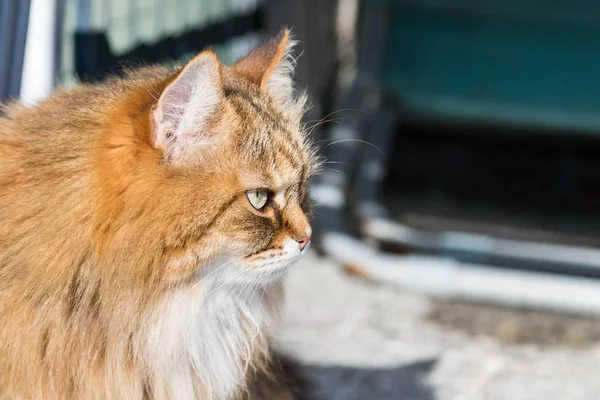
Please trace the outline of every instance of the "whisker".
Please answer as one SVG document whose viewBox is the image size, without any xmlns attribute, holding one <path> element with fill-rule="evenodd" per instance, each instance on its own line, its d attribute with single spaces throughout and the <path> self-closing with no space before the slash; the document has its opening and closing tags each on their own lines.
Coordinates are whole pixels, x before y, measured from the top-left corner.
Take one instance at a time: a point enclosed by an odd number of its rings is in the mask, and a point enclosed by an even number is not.
<svg viewBox="0 0 600 400">
<path fill-rule="evenodd" d="M 365 144 L 370 146 L 377 150 L 385 159 L 385 155 L 384 153 L 380 148 L 369 142 L 364 140 L 348 138 L 349 139 L 340 139 L 326 145 L 321 148 L 325 148 L 338 143 L 353 141 Z"/>
<path fill-rule="evenodd" d="M 309 137 L 316 127 L 329 122 L 339 122 L 334 119 L 328 119 L 328 118 L 337 113 L 347 111 L 354 111 L 363 112 L 362 110 L 354 109 L 339 109 L 341 110 L 334 111 L 326 115 L 320 119 L 313 125 L 309 128 L 306 134 Z M 307 124 L 311 122 L 315 122 L 313 121 L 308 121 Z"/>
<path fill-rule="evenodd" d="M 318 121 L 328 118 L 333 115 L 341 112 L 348 111 L 364 112 L 364 110 L 347 108 L 345 109 L 341 109 L 331 112 L 320 119 Z M 311 120 L 313 121 L 307 121 L 307 123 L 309 122 L 313 122 L 316 120 Z"/>
<path fill-rule="evenodd" d="M 195 288 L 198 285 L 204 280 L 208 278 L 220 270 L 229 265 L 244 258 L 244 256 L 240 256 L 221 265 L 215 269 L 205 276 L 200 278 L 199 282 L 198 282 L 192 286 L 190 290 Z"/>
<path fill-rule="evenodd" d="M 314 130 L 315 129 L 319 126 L 325 124 L 329 122 L 335 122 L 335 120 L 331 119 L 327 120 L 320 120 L 309 128 L 306 134 L 307 137 L 311 135 Z"/>
<path fill-rule="evenodd" d="M 341 125 L 346 127 L 350 129 L 353 129 L 353 126 L 345 122 L 343 122 L 344 120 L 344 118 L 338 118 L 334 119 L 330 119 L 322 122 L 324 123 L 329 122 Z M 331 139 L 324 139 L 327 140 L 333 140 Z"/>
<path fill-rule="evenodd" d="M 263 288 L 260 300 L 261 304 L 263 302 L 265 294 L 267 287 L 267 285 L 263 285 Z"/>
<path fill-rule="evenodd" d="M 240 289 L 237 292 L 234 299 L 233 304 L 237 304 L 238 299 L 242 294 L 246 292 L 250 286 L 254 279 L 253 277 L 252 280 L 244 282 Z"/>
<path fill-rule="evenodd" d="M 205 299 L 206 299 L 211 295 L 224 286 L 230 283 L 230 282 L 231 281 L 227 280 L 221 284 L 216 288 L 212 290 L 207 294 L 203 296 L 204 298 Z M 244 271 L 242 270 L 238 270 L 232 277 L 232 278 L 236 278 L 242 275 L 243 275 Z"/>
</svg>

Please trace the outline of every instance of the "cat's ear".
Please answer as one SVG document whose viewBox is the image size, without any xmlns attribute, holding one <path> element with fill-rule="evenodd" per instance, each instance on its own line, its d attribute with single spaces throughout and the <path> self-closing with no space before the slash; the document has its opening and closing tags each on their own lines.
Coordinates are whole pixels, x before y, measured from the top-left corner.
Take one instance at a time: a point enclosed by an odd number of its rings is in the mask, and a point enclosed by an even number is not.
<svg viewBox="0 0 600 400">
<path fill-rule="evenodd" d="M 218 111 L 222 105 L 224 97 L 222 83 L 221 63 L 215 54 L 211 51 L 204 51 L 188 63 L 174 80 L 166 88 L 161 95 L 153 112 L 153 118 L 155 123 L 154 136 L 154 146 L 163 149 L 167 154 L 167 159 L 175 161 L 185 155 L 186 150 L 190 150 L 211 137 L 208 127 L 210 120 Z"/>
<path fill-rule="evenodd" d="M 255 49 L 247 56 L 241 59 L 231 66 L 234 71 L 252 82 L 260 86 L 260 88 L 268 93 L 274 98 L 284 103 L 292 100 L 293 94 L 293 84 L 294 62 L 292 55 L 292 50 L 295 43 L 290 37 L 290 30 L 284 29 L 274 37 L 259 47 Z"/>
</svg>

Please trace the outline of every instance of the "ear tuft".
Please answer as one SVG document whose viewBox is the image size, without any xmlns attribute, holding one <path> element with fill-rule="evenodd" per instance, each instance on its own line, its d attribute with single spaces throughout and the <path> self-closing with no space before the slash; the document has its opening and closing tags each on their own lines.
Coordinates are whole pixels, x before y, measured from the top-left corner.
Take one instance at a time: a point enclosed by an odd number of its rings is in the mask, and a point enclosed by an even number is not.
<svg viewBox="0 0 600 400">
<path fill-rule="evenodd" d="M 163 92 L 154 110 L 153 115 L 155 124 L 154 135 L 154 146 L 163 149 L 167 155 L 167 159 L 175 162 L 180 161 L 187 153 L 198 145 L 210 138 L 210 134 L 208 130 L 211 118 L 216 114 L 222 103 L 223 97 L 221 64 L 216 55 L 211 51 L 204 51 L 188 63 L 174 80 L 167 87 Z"/>
<path fill-rule="evenodd" d="M 273 97 L 277 101 L 284 104 L 292 102 L 294 93 L 293 80 L 295 61 L 292 54 L 293 48 L 296 42 L 292 40 L 290 30 L 284 29 L 275 36 L 254 50 L 248 55 L 231 66 L 234 72 L 259 86 L 263 90 Z"/>
</svg>

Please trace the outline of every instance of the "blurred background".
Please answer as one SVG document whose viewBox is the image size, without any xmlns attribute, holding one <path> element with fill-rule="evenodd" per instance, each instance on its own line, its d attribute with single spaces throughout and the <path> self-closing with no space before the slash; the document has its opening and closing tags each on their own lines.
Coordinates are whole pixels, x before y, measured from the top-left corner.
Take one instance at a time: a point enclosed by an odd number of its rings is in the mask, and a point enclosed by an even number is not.
<svg viewBox="0 0 600 400">
<path fill-rule="evenodd" d="M 99 81 L 131 64 L 185 61 L 204 48 L 211 47 L 229 64 L 287 25 L 299 41 L 296 77 L 299 88 L 307 88 L 312 106 L 306 115 L 307 128 L 326 161 L 324 171 L 312 181 L 315 237 L 312 252 L 290 275 L 286 319 L 277 348 L 309 386 L 305 400 L 469 400 L 488 399 L 535 400 L 600 399 L 600 294 L 600 4 L 589 0 L 0 0 L 0 101 L 18 99 L 32 105 L 46 97 L 55 87 Z"/>
</svg>

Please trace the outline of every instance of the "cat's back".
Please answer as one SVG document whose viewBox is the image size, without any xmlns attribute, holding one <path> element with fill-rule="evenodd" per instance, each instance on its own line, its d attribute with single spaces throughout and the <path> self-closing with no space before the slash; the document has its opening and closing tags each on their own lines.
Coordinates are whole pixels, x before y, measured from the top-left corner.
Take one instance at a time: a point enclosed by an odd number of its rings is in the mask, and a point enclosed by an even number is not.
<svg viewBox="0 0 600 400">
<path fill-rule="evenodd" d="M 3 328 L 0 332 L 0 397 L 12 388 L 21 385 L 22 394 L 39 389 L 35 385 L 43 381 L 38 348 L 50 328 L 45 328 L 56 322 L 62 329 L 66 327 L 64 307 L 68 284 L 75 267 L 91 263 L 91 225 L 94 215 L 94 160 L 98 139 L 102 134 L 101 123 L 108 108 L 101 108 L 102 102 L 107 103 L 106 95 L 95 88 L 86 86 L 70 90 L 60 90 L 47 100 L 34 107 L 28 107 L 18 103 L 9 104 L 4 107 L 5 115 L 0 116 L 0 324 Z M 25 345 L 19 349 L 19 358 L 13 358 L 13 340 L 18 337 Z M 48 389 L 39 398 L 61 398 Z M 24 395 L 23 399 L 36 397 Z"/>
<path fill-rule="evenodd" d="M 98 146 L 98 139 L 114 121 L 114 116 L 128 114 L 128 100 L 139 101 L 139 97 L 153 99 L 154 86 L 164 85 L 163 81 L 169 78 L 175 69 L 156 66 L 152 66 L 129 71 L 124 78 L 112 78 L 100 85 L 82 85 L 69 89 L 59 89 L 48 99 L 35 106 L 29 107 L 17 102 L 0 105 L 0 175 L 0 187 L 16 172 L 26 172 L 28 177 L 51 174 L 55 172 L 68 172 L 82 167 L 84 163 L 89 162 Z"/>
<path fill-rule="evenodd" d="M 84 86 L 71 90 L 61 90 L 47 100 L 37 105 L 29 107 L 17 102 L 6 104 L 3 108 L 5 115 L 0 115 L 0 163 L 2 163 L 2 172 L 7 173 L 16 167 L 31 169 L 33 173 L 40 166 L 56 165 L 63 160 L 84 156 L 86 151 L 91 146 L 100 123 L 99 107 L 106 101 L 100 90 L 92 87 Z"/>
<path fill-rule="evenodd" d="M 4 263 L 9 263 L 10 253 L 24 255 L 22 247 L 30 246 L 37 241 L 51 241 L 60 234 L 62 229 L 71 229 L 75 226 L 74 219 L 81 218 L 91 205 L 90 182 L 93 149 L 99 133 L 99 102 L 107 100 L 98 98 L 98 91 L 91 87 L 82 87 L 74 90 L 63 90 L 36 106 L 30 107 L 17 103 L 4 106 L 5 115 L 0 117 L 0 222 L 0 241 Z"/>
<path fill-rule="evenodd" d="M 173 73 L 173 69 L 155 66 L 129 71 L 124 77 L 114 77 L 99 85 L 80 85 L 71 89 L 59 89 L 48 99 L 34 106 L 26 106 L 17 102 L 1 105 L 0 120 L 0 263 L 16 265 L 35 258 L 32 252 L 42 253 L 44 248 L 79 249 L 90 245 L 93 225 L 105 217 L 103 213 L 107 208 L 116 209 L 110 204 L 103 208 L 97 205 L 110 194 L 121 193 L 131 179 L 119 179 L 132 174 L 131 165 L 136 162 L 138 144 L 145 141 L 145 129 L 133 129 L 134 121 L 145 121 L 143 114 L 148 106 Z M 41 242 L 43 246 L 32 246 Z"/>
</svg>

